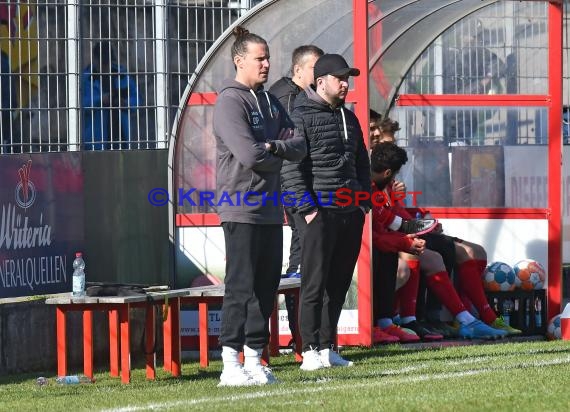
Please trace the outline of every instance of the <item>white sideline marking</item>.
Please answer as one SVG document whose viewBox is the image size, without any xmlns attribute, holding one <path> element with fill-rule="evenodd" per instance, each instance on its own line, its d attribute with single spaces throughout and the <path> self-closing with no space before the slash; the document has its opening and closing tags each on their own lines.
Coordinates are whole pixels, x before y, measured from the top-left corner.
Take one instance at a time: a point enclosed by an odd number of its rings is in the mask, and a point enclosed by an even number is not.
<svg viewBox="0 0 570 412">
<path fill-rule="evenodd" d="M 315 386 L 295 389 L 289 388 L 285 388 L 281 390 L 271 391 L 265 390 L 257 392 L 227 396 L 201 398 L 160 403 L 151 403 L 146 405 L 134 406 L 127 406 L 118 408 L 102 410 L 104 412 L 127 412 L 145 410 L 163 410 L 183 406 L 192 406 L 206 403 L 233 402 L 243 400 L 263 398 L 264 397 L 286 396 L 294 394 L 304 394 L 343 390 L 347 390 L 346 381 L 338 385 Z M 350 385 L 351 388 L 367 388 L 371 387 L 391 385 L 399 383 L 404 384 L 436 379 L 441 379 L 458 378 L 511 369 L 561 365 L 570 363 L 570 356 L 565 357 L 531 362 L 526 362 L 493 368 L 486 368 L 454 372 L 450 372 L 399 377 L 385 377 L 381 380 L 375 381 L 367 381 Z M 407 373 L 413 368 L 405 367 L 401 369 L 401 373 Z M 306 401 L 299 401 L 298 404 L 302 404 Z M 392 370 L 387 372 L 393 373 L 396 371 Z M 378 373 L 386 373 L 384 370 Z"/>
<path fill-rule="evenodd" d="M 455 365 L 468 364 L 481 363 L 492 359 L 492 357 L 488 356 L 481 356 L 477 357 L 472 357 L 456 361 L 452 361 L 446 363 L 449 365 Z"/>
<path fill-rule="evenodd" d="M 415 371 L 422 370 L 422 369 L 426 369 L 430 366 L 427 364 L 418 364 L 420 365 L 408 366 L 398 369 L 390 369 L 378 371 L 377 374 L 381 376 L 390 375 L 400 375 Z"/>
</svg>

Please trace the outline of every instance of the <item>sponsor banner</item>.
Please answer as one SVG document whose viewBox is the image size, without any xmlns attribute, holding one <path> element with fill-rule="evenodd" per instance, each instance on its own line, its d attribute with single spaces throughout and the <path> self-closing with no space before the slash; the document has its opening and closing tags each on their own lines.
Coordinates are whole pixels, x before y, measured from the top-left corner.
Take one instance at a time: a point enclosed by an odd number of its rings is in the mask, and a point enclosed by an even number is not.
<svg viewBox="0 0 570 412">
<path fill-rule="evenodd" d="M 80 153 L 62 153 L 14 155 L 0 157 L 0 252 L 0 298 L 4 298 L 65 292 L 71 290 L 72 261 L 77 250 L 82 250 L 84 245 L 83 213 L 83 178 Z"/>
<path fill-rule="evenodd" d="M 181 336 L 198 336 L 199 332 L 198 311 L 181 311 L 180 324 Z M 358 334 L 358 310 L 343 310 L 340 317 L 338 325 L 338 334 Z M 210 336 L 219 336 L 221 328 L 221 310 L 210 310 L 208 313 L 208 330 Z M 279 333 L 281 336 L 290 335 L 287 309 L 279 309 Z"/>
<path fill-rule="evenodd" d="M 507 146 L 504 148 L 505 154 L 505 206 L 509 208 L 546 208 L 548 203 L 547 156 L 547 146 Z"/>
<path fill-rule="evenodd" d="M 547 171 L 548 157 L 547 146 L 505 146 L 505 206 L 513 208 L 547 208 L 548 202 L 548 184 Z M 562 220 L 563 224 L 562 231 L 563 262 L 570 262 L 570 162 L 566 159 L 570 159 L 570 147 L 565 145 L 563 149 L 562 184 Z"/>
</svg>

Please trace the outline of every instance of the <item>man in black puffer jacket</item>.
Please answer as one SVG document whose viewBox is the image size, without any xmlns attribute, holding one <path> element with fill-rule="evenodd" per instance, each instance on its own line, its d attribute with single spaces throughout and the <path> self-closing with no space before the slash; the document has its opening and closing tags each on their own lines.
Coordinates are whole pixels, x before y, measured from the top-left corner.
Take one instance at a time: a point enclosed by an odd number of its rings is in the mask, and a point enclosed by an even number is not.
<svg viewBox="0 0 570 412">
<path fill-rule="evenodd" d="M 360 75 L 359 69 L 350 68 L 342 56 L 335 54 L 324 54 L 316 63 L 314 68 L 315 86 L 307 89 L 299 94 L 295 102 L 295 108 L 291 116 L 297 132 L 306 137 L 307 155 L 302 161 L 289 163 L 282 171 L 283 192 L 294 194 L 296 226 L 303 229 L 302 260 L 303 274 L 301 278 L 300 330 L 303 343 L 303 357 L 302 370 L 312 370 L 333 366 L 352 366 L 352 362 L 344 359 L 334 350 L 338 322 L 360 249 L 364 218 L 371 205 L 369 200 L 356 201 L 357 194 L 368 194 L 370 198 L 370 165 L 361 127 L 354 113 L 343 106 L 348 90 L 348 77 Z"/>
<path fill-rule="evenodd" d="M 300 92 L 314 83 L 314 66 L 317 60 L 324 54 L 323 50 L 316 46 L 312 45 L 303 45 L 298 47 L 293 51 L 292 56 L 291 77 L 283 77 L 273 84 L 269 90 L 280 102 L 289 114 L 293 111 L 295 99 Z M 284 209 L 291 232 L 289 263 L 285 276 L 298 278 L 302 272 L 301 269 L 301 255 L 302 233 L 295 224 L 294 215 L 296 208 L 286 206 Z M 294 308 L 294 297 L 290 295 L 286 295 L 285 300 L 288 315 L 289 327 L 293 338 L 290 343 L 290 347 L 294 342 L 297 321 Z M 288 167 L 295 167 L 292 165 L 285 165 L 282 169 L 282 173 L 286 173 Z"/>
</svg>

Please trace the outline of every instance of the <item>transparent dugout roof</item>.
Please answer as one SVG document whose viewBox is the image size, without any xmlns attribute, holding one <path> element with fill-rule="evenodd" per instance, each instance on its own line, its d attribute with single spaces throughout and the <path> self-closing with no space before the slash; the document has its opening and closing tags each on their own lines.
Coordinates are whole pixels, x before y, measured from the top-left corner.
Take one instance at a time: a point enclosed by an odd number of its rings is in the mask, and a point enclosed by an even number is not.
<svg viewBox="0 0 570 412">
<path fill-rule="evenodd" d="M 361 0 L 368 5 L 369 25 L 369 72 L 381 67 L 390 85 L 390 93 L 382 100 L 390 100 L 404 76 L 421 53 L 446 29 L 466 16 L 501 0 L 379 0 L 371 1 Z M 271 55 L 271 68 L 269 85 L 289 72 L 291 51 L 301 44 L 315 44 L 327 52 L 343 54 L 350 65 L 353 61 L 353 2 L 349 0 L 267 0 L 258 5 L 237 22 L 268 41 Z M 221 36 L 198 67 L 189 85 L 193 92 L 215 92 L 225 78 L 233 77 L 234 71 L 230 56 L 230 49 L 233 39 L 230 28 Z"/>
<path fill-rule="evenodd" d="M 545 50 L 547 35 L 546 1 L 456 0 L 361 0 L 368 13 L 368 43 L 370 107 L 381 113 L 388 113 L 398 93 L 444 93 L 469 94 L 510 93 L 508 86 L 498 87 L 508 81 L 508 53 L 517 54 L 518 71 L 509 78 L 518 84 L 515 93 L 546 93 L 547 65 L 543 62 L 531 70 L 530 59 L 537 50 Z M 236 22 L 266 39 L 270 48 L 271 66 L 267 88 L 280 78 L 289 74 L 292 50 L 303 44 L 315 44 L 327 52 L 342 54 L 352 66 L 355 54 L 364 52 L 354 49 L 353 26 L 353 0 L 265 0 Z M 192 76 L 182 103 L 179 119 L 172 134 L 170 147 L 175 181 L 193 182 L 197 179 L 210 187 L 215 161 L 215 143 L 213 137 L 211 119 L 211 106 L 186 106 L 190 93 L 216 93 L 225 78 L 233 78 L 235 74 L 230 51 L 233 42 L 232 25 L 213 45 Z M 440 75 L 434 62 L 439 52 L 434 45 L 442 41 L 454 55 L 444 55 L 443 60 L 448 62 L 443 72 L 454 66 L 457 73 L 450 77 L 454 87 L 445 84 L 438 92 L 435 79 Z M 480 84 L 489 71 L 502 77 L 498 81 L 475 92 L 464 84 Z M 493 56 L 491 63 L 477 62 L 480 57 Z M 202 171 L 193 176 L 193 165 L 199 165 Z M 466 75 L 467 58 L 472 71 Z M 505 23 L 505 17 L 516 16 L 519 20 L 512 19 Z M 420 79 L 428 79 L 420 87 Z M 460 62 L 463 67 L 459 70 L 456 62 Z M 522 53 L 520 43 L 526 45 Z M 515 39 L 516 44 L 506 39 Z"/>
</svg>

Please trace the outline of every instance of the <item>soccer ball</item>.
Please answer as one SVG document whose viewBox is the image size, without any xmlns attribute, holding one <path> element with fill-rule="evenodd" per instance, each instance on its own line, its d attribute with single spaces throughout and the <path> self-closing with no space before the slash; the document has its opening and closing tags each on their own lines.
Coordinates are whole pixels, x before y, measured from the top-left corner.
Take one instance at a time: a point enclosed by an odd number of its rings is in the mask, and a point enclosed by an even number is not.
<svg viewBox="0 0 570 412">
<path fill-rule="evenodd" d="M 513 267 L 515 274 L 515 286 L 524 290 L 543 289 L 546 277 L 546 272 L 542 265 L 537 261 L 530 259 L 524 259 L 517 263 Z"/>
<path fill-rule="evenodd" d="M 547 339 L 550 340 L 560 340 L 561 338 L 561 314 L 554 316 L 548 323 L 546 334 Z"/>
<path fill-rule="evenodd" d="M 508 264 L 501 262 L 494 262 L 487 266 L 482 277 L 485 290 L 496 292 L 501 291 L 512 291 L 515 287 L 515 275 L 513 269 Z"/>
</svg>

